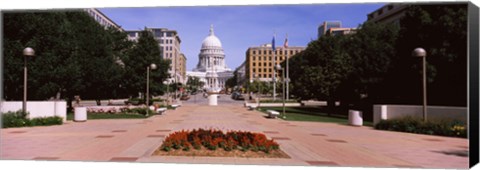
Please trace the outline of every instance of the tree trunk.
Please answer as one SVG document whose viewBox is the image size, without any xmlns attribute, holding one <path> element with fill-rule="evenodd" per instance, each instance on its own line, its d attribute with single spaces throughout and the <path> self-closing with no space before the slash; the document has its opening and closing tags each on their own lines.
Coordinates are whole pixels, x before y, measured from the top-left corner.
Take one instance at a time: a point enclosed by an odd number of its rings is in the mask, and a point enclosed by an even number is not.
<svg viewBox="0 0 480 170">
<path fill-rule="evenodd" d="M 327 99 L 327 115 L 330 116 L 331 116 L 332 112 L 333 114 L 335 110 L 335 102 L 334 98 L 331 98 Z"/>
<path fill-rule="evenodd" d="M 67 102 L 67 113 L 73 112 L 72 99 L 72 97 L 68 97 L 66 98 Z"/>
</svg>

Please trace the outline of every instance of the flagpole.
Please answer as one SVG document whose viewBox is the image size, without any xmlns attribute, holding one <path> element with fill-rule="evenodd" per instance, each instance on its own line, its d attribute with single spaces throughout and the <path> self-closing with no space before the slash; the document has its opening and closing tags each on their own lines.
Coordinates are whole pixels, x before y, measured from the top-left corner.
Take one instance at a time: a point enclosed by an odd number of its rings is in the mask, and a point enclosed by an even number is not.
<svg viewBox="0 0 480 170">
<path fill-rule="evenodd" d="M 288 48 L 288 34 L 286 34 L 286 41 L 285 46 L 286 54 L 285 53 L 286 61 L 286 81 L 287 79 L 286 86 L 286 100 L 289 100 L 289 81 L 290 83 L 289 74 L 289 65 L 288 50 L 286 48 Z"/>
<path fill-rule="evenodd" d="M 273 75 L 272 79 L 273 83 L 273 99 L 275 102 L 276 98 L 276 77 L 274 76 L 276 76 L 275 72 L 276 74 L 275 65 L 276 67 L 276 63 L 275 60 L 276 62 L 275 46 L 275 35 L 276 37 L 275 32 L 272 40 L 272 46 L 273 58 L 272 60 L 274 69 L 273 70 Z"/>
</svg>

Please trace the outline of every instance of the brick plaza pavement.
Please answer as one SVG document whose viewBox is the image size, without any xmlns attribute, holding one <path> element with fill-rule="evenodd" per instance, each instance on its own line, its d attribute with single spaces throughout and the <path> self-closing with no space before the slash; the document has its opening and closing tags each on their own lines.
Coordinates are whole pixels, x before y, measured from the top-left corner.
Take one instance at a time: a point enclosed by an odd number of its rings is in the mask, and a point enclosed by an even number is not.
<svg viewBox="0 0 480 170">
<path fill-rule="evenodd" d="M 468 157 L 463 155 L 468 153 L 468 139 L 422 135 L 374 130 L 370 127 L 356 127 L 332 123 L 286 121 L 278 119 L 266 119 L 261 112 L 247 110 L 238 102 L 220 102 L 220 106 L 207 106 L 203 100 L 195 103 L 191 102 L 185 104 L 176 110 L 169 110 L 163 115 L 158 115 L 145 119 L 88 120 L 87 122 L 73 122 L 69 121 L 60 126 L 17 128 L 1 129 L 0 158 L 14 160 L 53 160 L 139 162 L 190 163 L 248 164 L 263 165 L 345 166 L 360 167 L 407 167 L 430 168 L 468 168 Z M 151 156 L 154 150 L 160 146 L 164 138 L 170 133 L 179 130 L 197 128 L 214 128 L 224 130 L 243 130 L 261 132 L 274 139 L 280 144 L 280 148 L 291 157 L 290 159 L 258 158 L 243 158 L 160 156 Z M 227 100 L 227 96 L 221 100 Z"/>
</svg>

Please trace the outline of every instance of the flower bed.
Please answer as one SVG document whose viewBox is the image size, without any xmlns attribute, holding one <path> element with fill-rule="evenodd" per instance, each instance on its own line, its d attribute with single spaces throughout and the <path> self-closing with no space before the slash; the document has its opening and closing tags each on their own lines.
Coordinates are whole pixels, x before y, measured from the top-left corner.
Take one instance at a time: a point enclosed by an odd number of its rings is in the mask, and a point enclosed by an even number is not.
<svg viewBox="0 0 480 170">
<path fill-rule="evenodd" d="M 186 131 L 184 130 L 175 132 L 171 134 L 164 140 L 162 145 L 157 150 L 154 154 L 157 155 L 191 156 L 226 156 L 249 157 L 271 157 L 290 158 L 286 154 L 281 151 L 278 144 L 272 139 L 269 140 L 264 134 L 240 131 L 231 131 L 224 133 L 219 130 L 212 130 L 197 129 L 190 131 Z"/>
</svg>

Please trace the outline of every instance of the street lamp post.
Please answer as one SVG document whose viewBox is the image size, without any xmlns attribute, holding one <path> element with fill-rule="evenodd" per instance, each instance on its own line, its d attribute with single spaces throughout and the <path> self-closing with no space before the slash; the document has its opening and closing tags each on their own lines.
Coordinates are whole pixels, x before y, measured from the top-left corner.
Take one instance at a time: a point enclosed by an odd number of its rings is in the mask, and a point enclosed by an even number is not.
<svg viewBox="0 0 480 170">
<path fill-rule="evenodd" d="M 149 107 L 149 75 L 150 69 L 153 70 L 154 70 L 158 67 L 156 65 L 152 63 L 150 66 L 147 66 L 147 76 L 146 91 L 146 99 L 147 115 L 148 113 L 150 108 Z"/>
<path fill-rule="evenodd" d="M 34 50 L 32 48 L 28 47 L 27 47 L 23 50 L 24 60 L 24 93 L 22 107 L 23 112 L 27 112 L 27 108 L 26 104 L 27 100 L 27 63 L 28 57 L 33 57 L 35 54 Z"/>
<path fill-rule="evenodd" d="M 275 70 L 282 70 L 282 114 L 284 119 L 286 118 L 285 107 L 285 69 L 283 69 L 278 63 L 275 68 L 277 69 Z"/>
<path fill-rule="evenodd" d="M 427 119 L 427 86 L 426 69 L 426 51 L 422 48 L 417 48 L 413 50 L 412 55 L 415 57 L 420 57 L 422 58 L 423 80 L 423 118 L 425 122 Z"/>
</svg>

